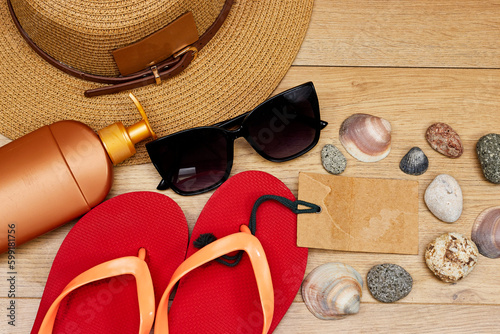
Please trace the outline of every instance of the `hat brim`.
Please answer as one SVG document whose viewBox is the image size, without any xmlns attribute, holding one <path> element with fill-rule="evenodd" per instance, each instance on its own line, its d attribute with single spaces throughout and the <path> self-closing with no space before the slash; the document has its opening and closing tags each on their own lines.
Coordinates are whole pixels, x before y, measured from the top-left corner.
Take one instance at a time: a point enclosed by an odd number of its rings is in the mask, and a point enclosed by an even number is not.
<svg viewBox="0 0 500 334">
<path fill-rule="evenodd" d="M 132 91 L 144 107 L 153 128 L 159 137 L 188 128 L 217 123 L 250 110 L 270 95 L 277 86 L 293 62 L 306 33 L 312 11 L 313 0 L 296 1 L 280 0 L 253 1 L 249 0 L 240 0 L 235 2 L 224 24 L 189 67 L 180 74 L 160 84 L 137 88 Z M 0 9 L 0 76 L 2 84 L 0 91 L 0 133 L 9 138 L 14 139 L 55 121 L 71 119 L 82 122 L 97 130 L 119 121 L 127 126 L 141 119 L 127 92 L 91 98 L 84 97 L 84 91 L 101 85 L 79 79 L 66 74 L 47 63 L 33 51 L 23 39 L 11 19 L 6 0 L 1 0 Z M 139 145 L 135 156 L 127 161 L 132 164 L 149 162 L 144 145 Z"/>
</svg>

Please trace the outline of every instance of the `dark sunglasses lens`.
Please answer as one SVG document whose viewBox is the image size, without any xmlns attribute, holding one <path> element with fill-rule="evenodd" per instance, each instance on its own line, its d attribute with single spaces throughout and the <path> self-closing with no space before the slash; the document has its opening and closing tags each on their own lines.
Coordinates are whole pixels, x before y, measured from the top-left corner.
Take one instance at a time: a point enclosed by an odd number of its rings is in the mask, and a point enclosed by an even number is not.
<svg viewBox="0 0 500 334">
<path fill-rule="evenodd" d="M 186 194 L 195 193 L 212 186 L 221 181 L 224 177 L 228 168 L 228 142 L 223 130 L 210 129 L 199 129 L 185 133 L 169 138 L 169 141 L 160 145 L 162 151 L 157 154 L 163 162 L 160 167 L 164 175 L 170 175 L 172 187 L 176 188 L 181 192 Z"/>
<path fill-rule="evenodd" d="M 319 112 L 314 111 L 319 109 L 316 94 L 313 87 L 309 85 L 305 85 L 279 96 L 277 96 L 257 108 L 246 121 L 248 132 L 248 140 L 256 150 L 274 159 L 284 159 L 291 158 L 297 155 L 305 152 L 313 146 L 318 138 L 317 133 L 320 131 L 319 126 Z"/>
</svg>

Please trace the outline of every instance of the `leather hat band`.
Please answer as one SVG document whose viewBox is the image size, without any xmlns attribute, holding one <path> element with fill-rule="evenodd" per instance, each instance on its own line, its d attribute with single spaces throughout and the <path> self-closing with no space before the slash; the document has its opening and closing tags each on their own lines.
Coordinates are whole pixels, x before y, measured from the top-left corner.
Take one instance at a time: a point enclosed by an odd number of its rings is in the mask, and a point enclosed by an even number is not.
<svg viewBox="0 0 500 334">
<path fill-rule="evenodd" d="M 30 47 L 47 62 L 66 73 L 78 78 L 98 83 L 109 84 L 111 85 L 85 91 L 85 96 L 90 97 L 115 93 L 152 84 L 160 84 L 162 80 L 170 78 L 182 72 L 195 58 L 197 54 L 212 38 L 217 32 L 227 17 L 233 4 L 234 0 L 226 0 L 218 17 L 197 41 L 186 47 L 182 50 L 162 61 L 157 63 L 153 66 L 125 76 L 111 77 L 90 74 L 75 69 L 58 61 L 49 55 L 33 42 L 21 25 L 15 14 L 10 0 L 8 0 L 9 11 L 17 28 Z"/>
</svg>

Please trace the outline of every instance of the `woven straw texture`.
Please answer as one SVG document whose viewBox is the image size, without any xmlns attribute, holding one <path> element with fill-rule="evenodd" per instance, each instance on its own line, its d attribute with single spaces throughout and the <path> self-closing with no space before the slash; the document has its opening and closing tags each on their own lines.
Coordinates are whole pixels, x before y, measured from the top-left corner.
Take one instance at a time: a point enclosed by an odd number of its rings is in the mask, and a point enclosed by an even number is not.
<svg viewBox="0 0 500 334">
<path fill-rule="evenodd" d="M 87 1 L 75 0 L 10 0 L 20 23 L 33 41 L 38 46 L 54 58 L 78 70 L 92 74 L 108 76 L 118 76 L 119 72 L 110 51 L 129 45 L 157 31 L 188 11 L 193 13 L 200 37 L 217 17 L 223 6 L 224 0 L 209 1 L 203 0 L 182 0 L 158 1 L 130 0 L 103 0 L 89 5 Z"/>
<path fill-rule="evenodd" d="M 269 96 L 280 82 L 295 58 L 306 32 L 312 10 L 313 0 L 237 0 L 223 25 L 216 35 L 200 52 L 197 59 L 181 74 L 160 84 L 132 90 L 144 107 L 154 130 L 161 136 L 192 127 L 212 124 L 235 116 L 250 110 Z M 0 81 L 0 133 L 13 139 L 56 121 L 70 119 L 81 121 L 96 130 L 121 120 L 126 126 L 137 122 L 140 117 L 127 92 L 92 98 L 84 98 L 83 91 L 100 85 L 75 78 L 60 71 L 44 61 L 26 44 L 13 24 L 5 0 L 0 0 Z M 217 0 L 212 7 L 204 5 L 205 1 L 178 0 L 150 1 L 127 1 L 134 10 L 130 14 L 122 10 L 125 1 L 113 0 L 92 1 L 92 7 L 88 2 L 75 0 L 67 1 L 48 1 L 36 0 L 23 5 L 25 9 L 23 14 L 18 14 L 23 27 L 38 36 L 38 43 L 46 42 L 46 52 L 64 52 L 71 61 L 79 61 L 93 68 L 91 72 L 97 73 L 101 70 L 91 57 L 86 57 L 73 46 L 61 51 L 61 45 L 68 42 L 58 36 L 70 27 L 84 34 L 99 27 L 110 30 L 115 29 L 126 32 L 134 27 L 121 25 L 120 15 L 134 16 L 134 11 L 140 11 L 143 18 L 159 10 L 166 11 L 170 8 L 191 8 L 197 22 L 199 35 L 203 32 L 217 14 L 222 2 Z M 143 143 L 138 146 L 136 156 L 128 160 L 129 164 L 149 162 Z M 103 43 L 125 43 L 119 35 L 110 42 L 108 36 L 90 34 L 95 40 L 87 45 Z M 50 33 L 53 38 L 46 39 L 47 31 L 51 29 L 43 24 L 31 27 L 36 23 L 45 21 L 50 16 L 56 31 Z M 106 7 L 105 22 L 93 18 L 92 13 Z M 151 18 L 150 22 L 141 20 L 146 32 L 148 25 L 157 25 L 156 18 Z M 127 40 L 133 39 L 133 33 L 125 33 Z M 72 11 L 76 13 L 71 16 L 64 14 Z M 12 2 L 19 6 L 21 1 L 17 0 Z"/>
</svg>

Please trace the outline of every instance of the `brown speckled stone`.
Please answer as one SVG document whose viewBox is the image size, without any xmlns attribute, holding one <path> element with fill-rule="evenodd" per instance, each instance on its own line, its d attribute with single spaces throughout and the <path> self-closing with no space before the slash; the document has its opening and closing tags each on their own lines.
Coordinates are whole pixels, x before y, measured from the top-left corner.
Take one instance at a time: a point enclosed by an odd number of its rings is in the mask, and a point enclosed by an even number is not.
<svg viewBox="0 0 500 334">
<path fill-rule="evenodd" d="M 448 125 L 444 123 L 435 123 L 428 128 L 426 132 L 426 139 L 434 150 L 448 157 L 453 158 L 457 158 L 461 156 L 463 152 L 463 148 L 461 140 L 457 132 Z"/>
<path fill-rule="evenodd" d="M 427 246 L 425 253 L 425 260 L 428 267 L 437 277 L 446 282 L 455 283 L 469 274 L 473 269 L 477 263 L 479 253 L 477 248 L 472 240 L 459 233 L 447 233 L 438 237 Z"/>
</svg>

